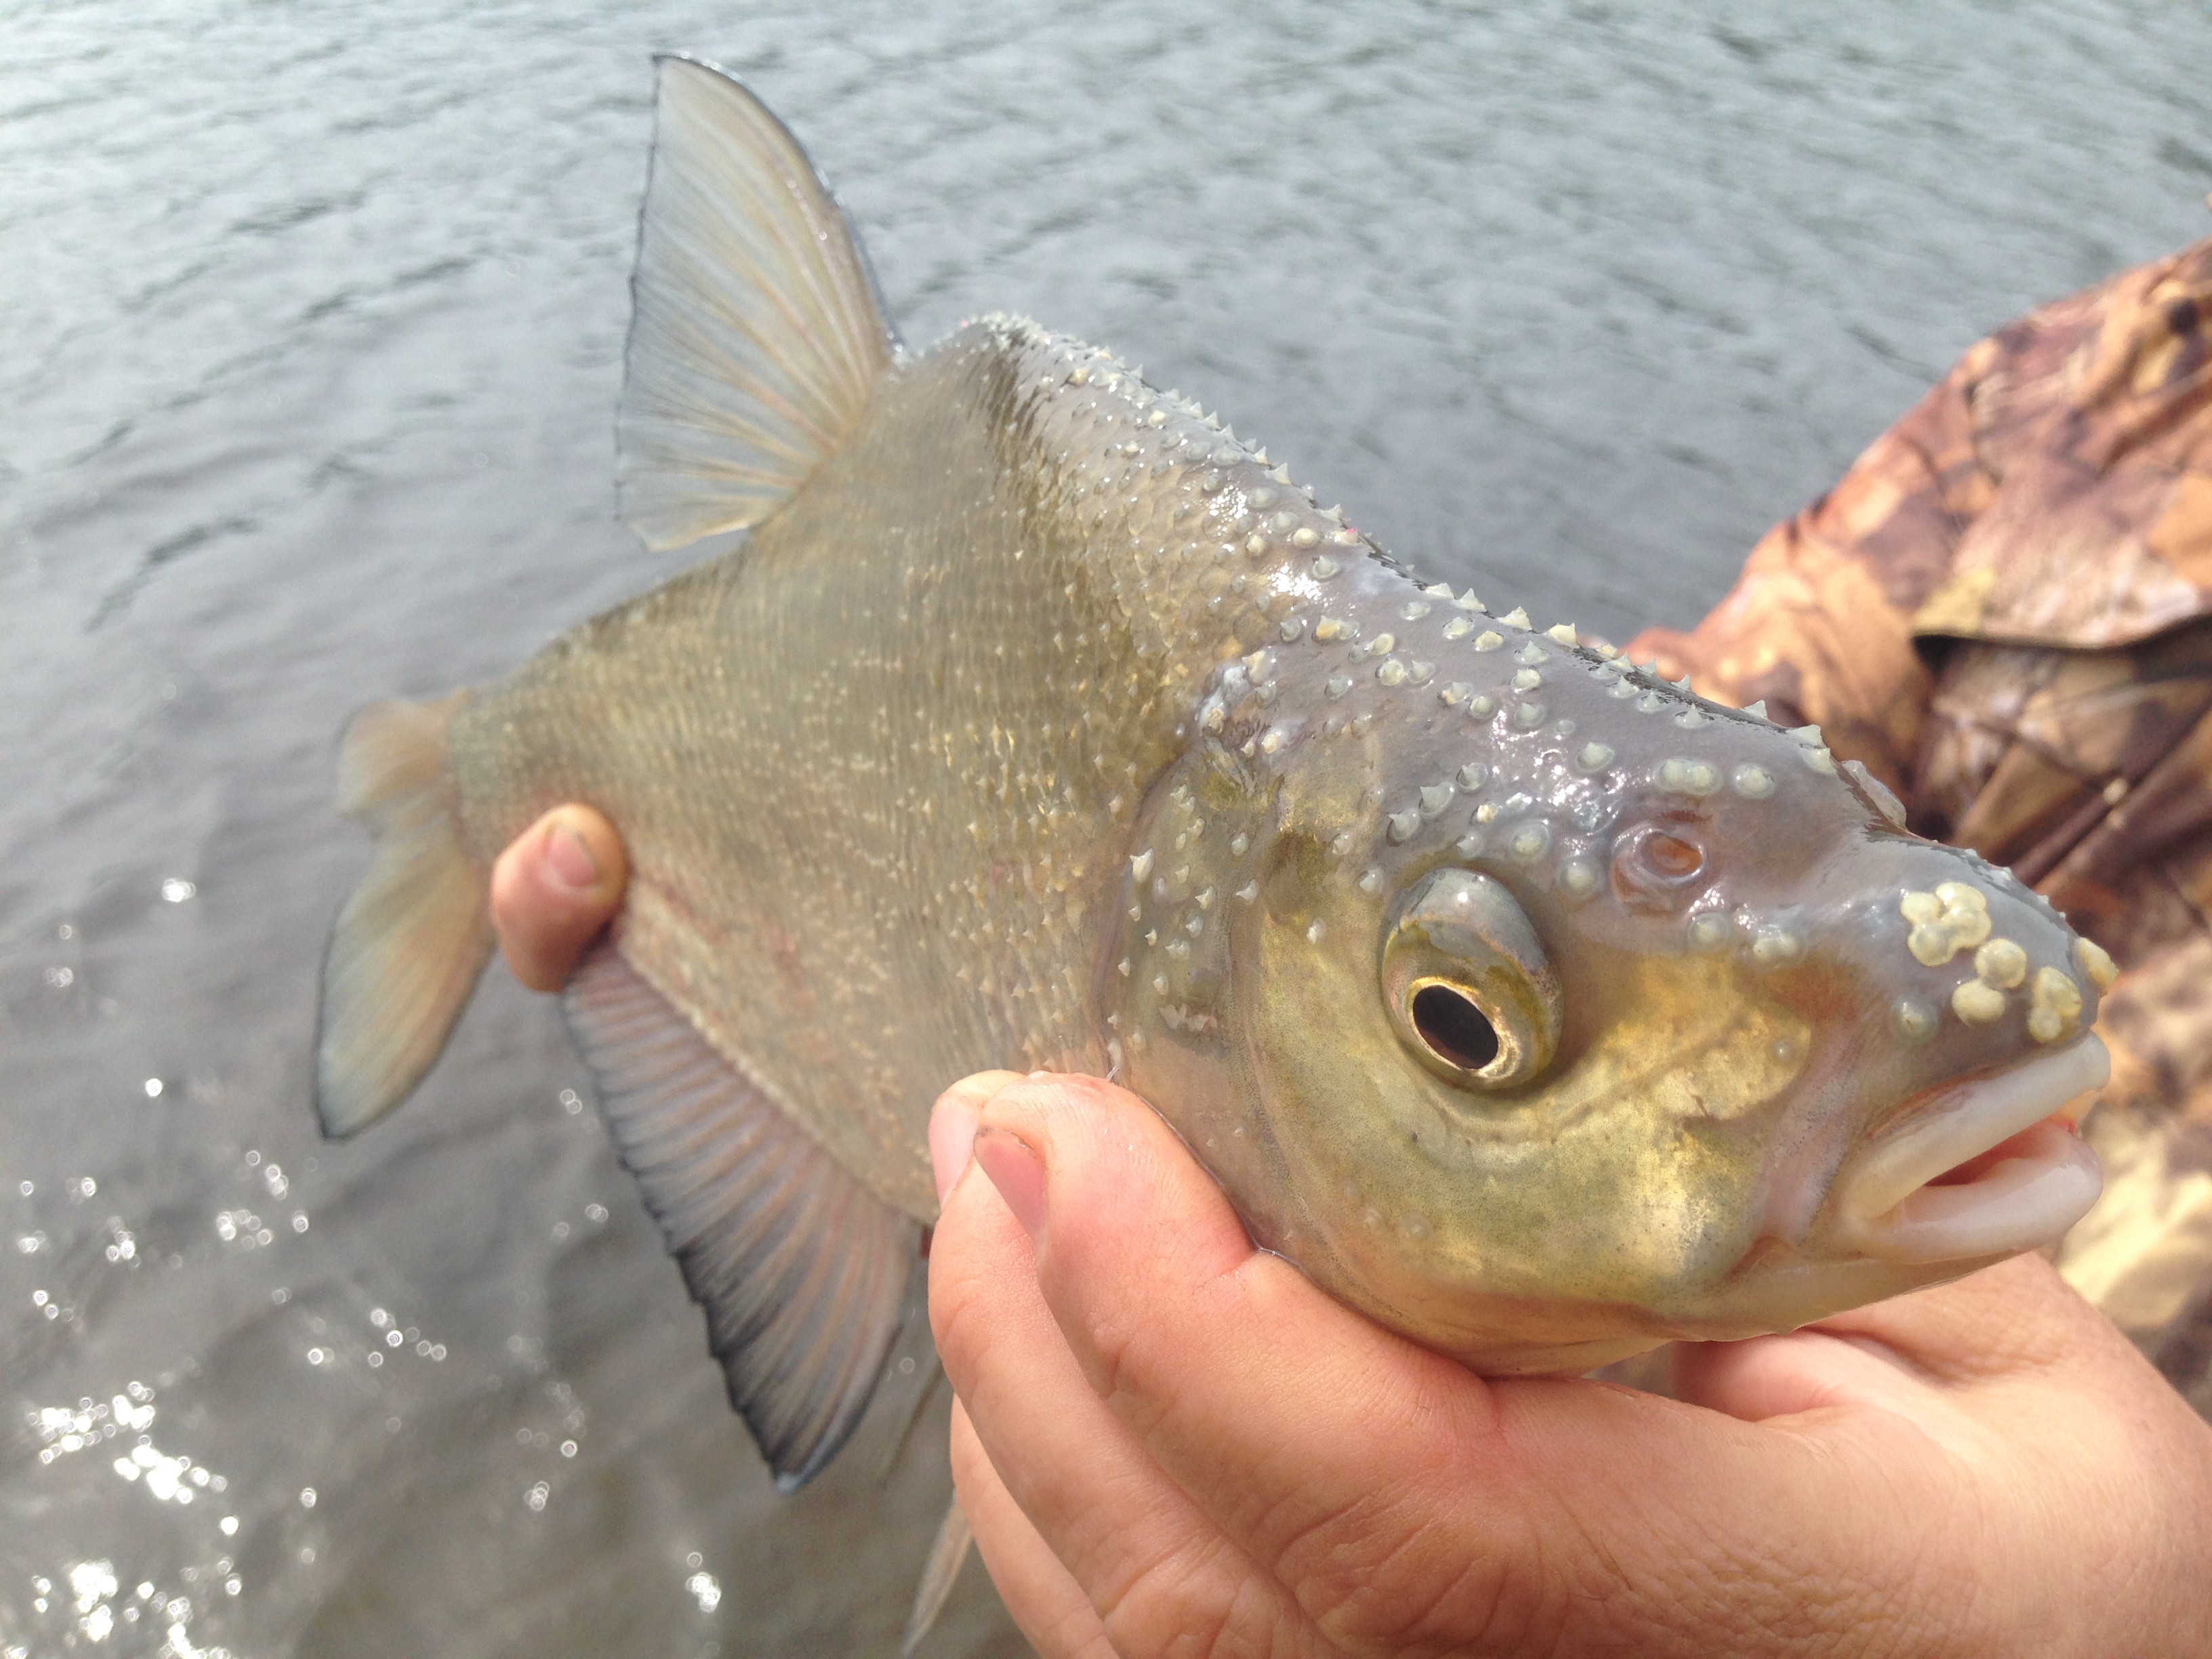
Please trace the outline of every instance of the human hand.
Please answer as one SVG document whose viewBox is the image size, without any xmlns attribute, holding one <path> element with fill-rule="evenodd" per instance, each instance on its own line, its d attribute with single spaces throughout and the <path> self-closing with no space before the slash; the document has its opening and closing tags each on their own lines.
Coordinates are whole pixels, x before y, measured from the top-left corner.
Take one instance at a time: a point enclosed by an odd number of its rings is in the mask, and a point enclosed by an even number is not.
<svg viewBox="0 0 2212 1659">
<path fill-rule="evenodd" d="M 629 873 L 626 853 L 618 833 L 604 817 L 589 807 L 571 804 L 550 810 L 507 846 L 495 862 L 491 878 L 491 912 L 501 951 L 515 977 L 530 989 L 559 991 L 587 946 L 618 911 Z"/>
<path fill-rule="evenodd" d="M 1680 1350 L 1680 1402 L 1587 1380 L 1482 1380 L 1331 1302 L 1285 1261 L 1253 1249 L 1219 1190 L 1142 1101 L 1097 1079 L 988 1074 L 959 1084 L 939 1101 L 930 1133 L 945 1206 L 933 1238 L 930 1306 L 939 1351 L 957 1394 L 951 1441 L 959 1495 L 990 1571 L 1022 1629 L 1045 1655 L 2201 1655 L 2212 1649 L 2212 1432 L 2115 1331 L 2033 1255 L 1789 1334 Z"/>
</svg>

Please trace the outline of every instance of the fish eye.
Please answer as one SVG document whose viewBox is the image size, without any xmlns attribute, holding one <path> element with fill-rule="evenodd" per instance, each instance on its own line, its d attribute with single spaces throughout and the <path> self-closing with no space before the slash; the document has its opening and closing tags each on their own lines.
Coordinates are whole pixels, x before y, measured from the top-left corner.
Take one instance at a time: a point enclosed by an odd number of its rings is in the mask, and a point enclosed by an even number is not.
<svg viewBox="0 0 2212 1659">
<path fill-rule="evenodd" d="M 1449 1064 L 1474 1073 L 1495 1060 L 1500 1048 L 1497 1031 L 1478 1004 L 1462 989 L 1441 980 L 1419 983 L 1413 992 L 1409 1006 L 1412 1022 L 1418 1035 L 1429 1048 Z"/>
<path fill-rule="evenodd" d="M 1398 906 L 1381 951 L 1381 989 L 1401 1040 L 1431 1072 L 1462 1087 L 1488 1091 L 1518 1086 L 1547 1067 L 1555 1049 L 1564 1012 L 1560 985 L 1533 925 L 1503 884 L 1476 872 L 1454 868 L 1434 872 L 1413 886 Z"/>
</svg>

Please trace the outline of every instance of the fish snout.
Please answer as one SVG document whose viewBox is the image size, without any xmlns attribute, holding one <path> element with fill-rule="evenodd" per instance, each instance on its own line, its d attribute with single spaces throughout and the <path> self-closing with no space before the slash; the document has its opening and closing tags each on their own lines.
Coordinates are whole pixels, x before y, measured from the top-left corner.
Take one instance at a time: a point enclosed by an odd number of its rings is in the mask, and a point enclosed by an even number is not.
<svg viewBox="0 0 2212 1659">
<path fill-rule="evenodd" d="M 1959 1079 L 1911 1100 L 1844 1162 L 1833 1184 L 1820 1231 L 1832 1250 L 1885 1261 L 1929 1263 L 1996 1257 L 2051 1243 L 2088 1211 L 2101 1192 L 2101 1173 L 2096 1157 L 2075 1132 L 2066 1111 L 2071 1103 L 2102 1086 L 2110 1074 L 2109 1055 L 2097 1036 L 2087 1034 L 2008 1070 Z"/>
<path fill-rule="evenodd" d="M 2052 1243 L 2096 1201 L 2102 1182 L 2098 1161 L 2074 1130 L 2083 1099 L 2108 1080 L 2110 1057 L 2092 1030 L 2099 997 L 2117 972 L 2105 951 L 2075 934 L 2048 903 L 2008 872 L 1957 849 L 1921 846 L 1890 867 L 1888 882 L 1863 900 L 1854 951 L 1869 991 L 1887 1000 L 1886 1033 L 1855 1053 L 1854 1070 L 1872 1095 L 1869 1107 L 1836 1120 L 1846 1135 L 1825 1196 L 1814 1200 L 1807 1235 L 1822 1254 L 1918 1265 L 1989 1259 Z"/>
</svg>

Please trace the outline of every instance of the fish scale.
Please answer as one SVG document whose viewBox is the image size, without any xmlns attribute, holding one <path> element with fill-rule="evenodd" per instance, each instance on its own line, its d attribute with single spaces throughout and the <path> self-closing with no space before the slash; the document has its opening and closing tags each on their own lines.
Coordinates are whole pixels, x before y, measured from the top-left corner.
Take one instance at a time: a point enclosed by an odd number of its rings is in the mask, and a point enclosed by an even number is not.
<svg viewBox="0 0 2212 1659">
<path fill-rule="evenodd" d="M 818 1470 L 866 1409 L 936 1210 L 925 1139 L 934 1097 L 958 1076 L 998 1067 L 1110 1075 L 1155 1105 L 1221 1183 L 1252 1237 L 1382 1323 L 1494 1375 L 1584 1370 L 1668 1340 L 1779 1330 L 2047 1242 L 2095 1197 L 2095 1165 L 2056 1112 L 2104 1076 L 2094 1007 L 2112 965 L 2006 872 L 1905 832 L 1893 798 L 1804 729 L 1706 702 L 1577 634 L 1416 580 L 1257 447 L 1108 353 L 1012 316 L 987 315 L 919 356 L 896 347 L 836 201 L 773 116 L 710 66 L 665 62 L 619 431 L 624 514 L 651 546 L 745 527 L 745 544 L 575 630 L 506 678 L 435 703 L 365 710 L 342 749 L 342 799 L 379 834 L 377 860 L 337 922 L 325 971 L 317 1089 L 326 1127 L 348 1133 L 404 1098 L 434 1058 L 489 948 L 483 874 L 498 851 L 556 803 L 594 805 L 622 831 L 634 869 L 623 913 L 566 999 L 611 1130 L 702 1306 L 737 1405 L 784 1480 Z"/>
</svg>

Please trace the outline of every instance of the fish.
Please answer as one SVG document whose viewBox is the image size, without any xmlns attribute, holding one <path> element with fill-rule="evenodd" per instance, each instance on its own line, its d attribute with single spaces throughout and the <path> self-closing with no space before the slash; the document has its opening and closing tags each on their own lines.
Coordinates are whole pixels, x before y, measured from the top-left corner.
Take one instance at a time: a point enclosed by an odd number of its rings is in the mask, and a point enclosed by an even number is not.
<svg viewBox="0 0 2212 1659">
<path fill-rule="evenodd" d="M 493 950 L 487 875 L 500 848 L 556 803 L 588 803 L 621 830 L 634 872 L 621 915 L 563 993 L 610 1132 L 699 1304 L 732 1401 L 783 1485 L 811 1478 L 853 1431 L 885 1364 L 937 1212 L 925 1127 L 942 1087 L 986 1068 L 1110 1077 L 1151 1103 L 1221 1186 L 1253 1238 L 1372 1320 L 1489 1376 L 1583 1372 L 1667 1342 L 1782 1331 L 2049 1243 L 2091 1206 L 2100 1176 L 2067 1110 L 2107 1073 L 2094 1019 L 2112 963 L 2005 869 L 1910 833 L 1894 796 L 1808 726 L 1788 729 L 1630 664 L 1608 643 L 1418 577 L 1261 447 L 1112 354 L 1014 315 L 984 313 L 917 353 L 892 328 L 855 229 L 794 137 L 738 81 L 702 60 L 662 58 L 617 440 L 621 514 L 652 550 L 744 531 L 743 542 L 566 634 L 503 678 L 429 702 L 370 705 L 341 740 L 338 803 L 375 837 L 368 870 L 334 922 L 321 983 L 315 1100 L 327 1133 L 352 1135 L 400 1103 L 433 1065 Z"/>
</svg>

